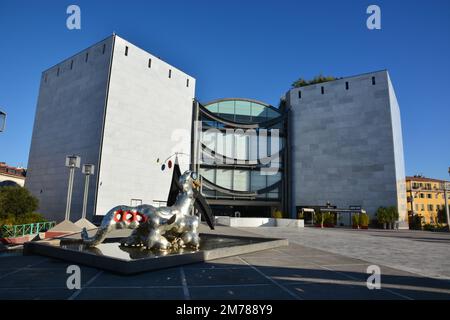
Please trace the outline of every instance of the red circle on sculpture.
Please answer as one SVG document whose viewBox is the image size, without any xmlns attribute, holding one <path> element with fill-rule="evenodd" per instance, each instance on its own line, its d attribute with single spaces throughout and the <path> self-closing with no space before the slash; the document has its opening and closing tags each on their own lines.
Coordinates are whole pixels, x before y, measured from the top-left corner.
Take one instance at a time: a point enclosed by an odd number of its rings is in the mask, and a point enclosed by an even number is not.
<svg viewBox="0 0 450 320">
<path fill-rule="evenodd" d="M 135 218 L 138 223 L 145 223 L 147 219 L 147 216 L 146 216 L 139 212 L 136 212 L 136 214 Z M 139 221 L 138 217 L 138 215 L 141 219 Z"/>
<path fill-rule="evenodd" d="M 172 161 L 170 160 L 169 159 L 168 164 L 169 169 L 172 168 Z"/>
<path fill-rule="evenodd" d="M 113 218 L 115 222 L 119 222 L 122 221 L 122 217 L 123 211 L 120 209 L 114 212 L 114 218 Z"/>
<path fill-rule="evenodd" d="M 131 223 L 131 222 L 135 221 L 135 217 L 136 213 L 132 211 L 128 210 L 129 211 L 125 211 L 122 216 L 122 221 L 125 222 Z M 129 214 L 131 214 L 131 217 L 128 217 Z"/>
</svg>

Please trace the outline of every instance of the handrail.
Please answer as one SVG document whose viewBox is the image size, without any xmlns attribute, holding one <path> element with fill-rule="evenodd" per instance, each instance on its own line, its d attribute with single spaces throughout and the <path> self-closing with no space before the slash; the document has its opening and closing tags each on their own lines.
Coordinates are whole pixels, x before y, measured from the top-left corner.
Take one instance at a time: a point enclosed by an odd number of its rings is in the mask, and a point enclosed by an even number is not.
<svg viewBox="0 0 450 320">
<path fill-rule="evenodd" d="M 232 128 L 254 129 L 259 128 L 267 128 L 279 123 L 287 119 L 287 113 L 281 113 L 281 115 L 275 118 L 258 123 L 253 123 L 253 124 L 237 122 L 225 119 L 208 110 L 204 107 L 200 105 L 199 108 L 200 112 L 205 116 L 213 120 Z"/>
<path fill-rule="evenodd" d="M 41 222 L 29 224 L 13 225 L 2 225 L 0 229 L 0 238 L 11 238 L 35 234 L 41 232 L 45 232 L 57 224 L 54 220 L 49 222 Z"/>
<path fill-rule="evenodd" d="M 267 193 L 281 186 L 281 181 L 276 182 L 273 184 L 264 188 L 258 190 L 252 191 L 246 191 L 234 190 L 223 187 L 216 184 L 210 181 L 204 177 L 202 175 L 202 184 L 211 189 L 229 195 L 235 196 L 239 196 L 256 197 L 259 195 Z"/>
</svg>

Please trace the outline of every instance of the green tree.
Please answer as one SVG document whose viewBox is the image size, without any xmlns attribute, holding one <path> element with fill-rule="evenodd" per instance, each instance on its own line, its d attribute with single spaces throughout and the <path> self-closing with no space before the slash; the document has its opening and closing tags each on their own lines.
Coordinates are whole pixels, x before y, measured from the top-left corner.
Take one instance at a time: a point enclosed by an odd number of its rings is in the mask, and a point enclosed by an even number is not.
<svg viewBox="0 0 450 320">
<path fill-rule="evenodd" d="M 382 206 L 378 208 L 376 212 L 376 217 L 379 224 L 383 225 L 383 228 L 386 229 L 386 225 L 389 221 L 387 220 L 389 220 L 387 208 L 386 208 Z"/>
<path fill-rule="evenodd" d="M 387 208 L 389 220 L 388 222 L 392 223 L 398 221 L 399 217 L 399 213 L 396 206 L 391 206 Z"/>
<path fill-rule="evenodd" d="M 324 76 L 321 74 L 319 74 L 319 75 L 310 80 L 306 80 L 302 78 L 300 78 L 292 83 L 292 88 L 304 87 L 305 86 L 320 83 L 336 80 L 338 78 L 331 76 Z"/>
<path fill-rule="evenodd" d="M 365 228 L 367 228 L 369 224 L 369 217 L 367 213 L 361 213 L 359 216 L 359 223 L 360 227 Z"/>
<path fill-rule="evenodd" d="M 19 221 L 23 221 L 26 216 L 30 217 L 36 211 L 38 207 L 38 199 L 31 195 L 31 193 L 25 188 L 15 186 L 17 187 L 0 187 L 0 220 L 9 221 L 12 219 Z"/>
<path fill-rule="evenodd" d="M 447 223 L 447 217 L 445 209 L 445 205 L 439 209 L 437 213 L 437 215 L 438 223 Z"/>
<path fill-rule="evenodd" d="M 353 227 L 359 228 L 360 224 L 360 214 L 355 214 L 353 215 L 352 216 L 352 223 Z"/>
</svg>

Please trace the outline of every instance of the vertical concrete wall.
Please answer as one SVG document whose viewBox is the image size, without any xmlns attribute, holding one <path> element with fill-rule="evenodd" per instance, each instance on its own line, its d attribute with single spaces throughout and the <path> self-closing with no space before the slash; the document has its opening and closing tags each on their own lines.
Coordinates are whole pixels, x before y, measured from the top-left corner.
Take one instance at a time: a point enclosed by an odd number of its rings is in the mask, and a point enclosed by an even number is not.
<svg viewBox="0 0 450 320">
<path fill-rule="evenodd" d="M 404 169 L 400 119 L 394 93 L 386 71 L 382 71 L 289 90 L 287 100 L 291 109 L 291 163 L 293 178 L 293 207 L 300 206 L 325 205 L 327 201 L 341 208 L 347 208 L 351 205 L 361 205 L 373 218 L 377 208 L 381 206 L 398 205 L 401 217 L 407 213 L 401 201 L 402 189 L 398 185 L 399 180 L 404 180 Z M 375 77 L 375 84 L 372 84 L 372 77 Z"/>
<path fill-rule="evenodd" d="M 102 147 L 96 209 L 96 215 L 102 215 L 115 206 L 121 204 L 130 205 L 134 199 L 143 203 L 158 205 L 158 200 L 167 200 L 172 173 L 167 167 L 163 172 L 160 167 L 166 159 L 176 152 L 186 153 L 179 158 L 182 170 L 188 169 L 189 162 L 192 116 L 192 105 L 195 92 L 195 79 L 163 61 L 121 38 L 116 35 L 114 49 Z M 149 59 L 152 60 L 149 68 Z"/>
<path fill-rule="evenodd" d="M 101 139 L 101 135 L 113 37 L 109 37 L 72 57 L 43 72 L 40 87 L 28 164 L 27 180 L 25 185 L 40 201 L 39 212 L 49 219 L 60 221 L 64 219 L 66 203 L 68 176 L 68 170 L 65 166 L 65 155 L 74 154 L 81 156 L 81 163 L 91 163 L 97 166 Z M 81 217 L 82 203 L 84 188 L 84 177 L 79 168 L 75 173 L 71 215 L 71 220 L 75 221 Z M 90 179 L 88 214 L 93 214 L 94 204 L 96 175 Z"/>
<path fill-rule="evenodd" d="M 396 96 L 389 74 L 387 76 L 389 91 L 390 106 L 392 126 L 394 150 L 394 154 L 396 171 L 397 204 L 399 211 L 399 219 L 401 223 L 401 227 L 405 228 L 408 227 L 407 202 L 406 193 L 406 180 L 404 162 L 402 131 L 400 111 L 399 105 Z"/>
</svg>

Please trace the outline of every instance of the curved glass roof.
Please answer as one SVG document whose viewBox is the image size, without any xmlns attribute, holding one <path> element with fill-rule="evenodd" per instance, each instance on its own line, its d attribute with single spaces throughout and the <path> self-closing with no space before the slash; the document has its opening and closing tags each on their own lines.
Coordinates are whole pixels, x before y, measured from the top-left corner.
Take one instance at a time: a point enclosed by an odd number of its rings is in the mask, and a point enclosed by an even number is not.
<svg viewBox="0 0 450 320">
<path fill-rule="evenodd" d="M 231 121 L 245 123 L 259 123 L 279 117 L 281 114 L 278 109 L 274 108 L 274 107 L 259 101 L 249 99 L 233 98 L 228 99 L 222 99 L 213 101 L 204 105 L 207 110 L 214 113 L 223 118 Z"/>
</svg>

